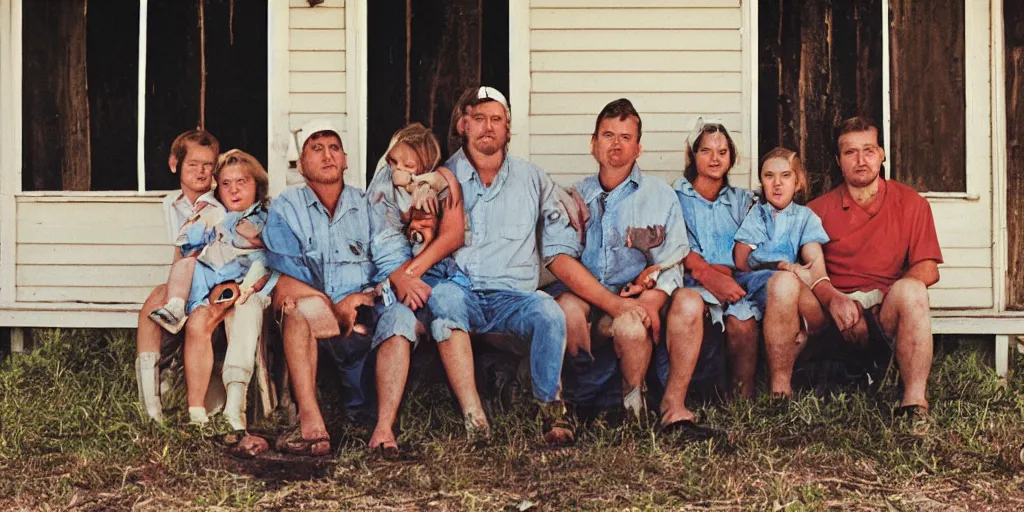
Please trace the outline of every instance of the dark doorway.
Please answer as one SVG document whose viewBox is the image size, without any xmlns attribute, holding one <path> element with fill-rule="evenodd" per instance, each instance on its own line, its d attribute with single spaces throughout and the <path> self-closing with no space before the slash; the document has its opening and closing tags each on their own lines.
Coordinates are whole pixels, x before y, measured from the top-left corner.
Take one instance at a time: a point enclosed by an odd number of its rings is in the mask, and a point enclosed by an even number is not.
<svg viewBox="0 0 1024 512">
<path fill-rule="evenodd" d="M 853 0 L 846 2 L 787 0 L 762 0 L 759 4 L 759 80 L 758 145 L 761 155 L 778 145 L 797 151 L 803 159 L 809 175 L 811 198 L 816 197 L 838 185 L 843 179 L 832 153 L 832 127 L 841 120 L 857 115 L 871 116 L 878 124 L 882 122 L 882 45 L 881 0 Z"/>
<path fill-rule="evenodd" d="M 368 7 L 367 149 L 366 170 L 368 183 L 393 133 L 410 122 L 420 122 L 431 128 L 441 144 L 443 154 L 447 156 L 447 140 L 451 111 L 457 99 L 467 87 L 483 84 L 497 88 L 507 95 L 509 80 L 509 5 L 504 1 L 460 0 L 418 1 L 408 0 L 374 0 Z"/>
<path fill-rule="evenodd" d="M 1006 157 L 1007 171 L 1008 257 L 1008 288 L 1007 301 L 1008 309 L 1024 310 L 1024 6 L 1019 2 L 1004 2 L 1005 30 L 1005 62 L 1007 149 Z"/>
</svg>

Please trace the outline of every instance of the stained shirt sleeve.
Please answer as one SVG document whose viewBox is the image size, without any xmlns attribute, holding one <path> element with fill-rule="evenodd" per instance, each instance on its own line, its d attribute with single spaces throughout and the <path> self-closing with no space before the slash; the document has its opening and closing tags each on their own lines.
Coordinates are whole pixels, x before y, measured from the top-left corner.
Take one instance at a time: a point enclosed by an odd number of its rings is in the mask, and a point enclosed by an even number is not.
<svg viewBox="0 0 1024 512">
<path fill-rule="evenodd" d="M 410 244 L 404 233 L 404 227 L 401 220 L 401 212 L 393 198 L 394 191 L 389 172 L 378 172 L 368 188 L 366 196 L 370 226 L 371 243 L 370 248 L 372 260 L 377 270 L 371 282 L 377 283 L 382 281 L 412 257 Z"/>
<path fill-rule="evenodd" d="M 301 240 L 296 232 L 298 228 L 296 220 L 297 216 L 293 205 L 279 199 L 272 202 L 265 227 L 262 233 L 263 241 L 266 248 L 266 255 L 268 266 L 273 270 L 301 281 L 312 286 L 316 287 L 311 271 L 305 263 Z"/>
<path fill-rule="evenodd" d="M 808 208 L 804 210 L 806 213 L 806 220 L 804 224 L 799 244 L 801 248 L 808 243 L 816 242 L 824 244 L 831 240 L 825 231 L 821 220 L 813 211 Z"/>
<path fill-rule="evenodd" d="M 664 244 L 651 250 L 656 262 L 664 264 L 671 264 L 678 260 L 679 264 L 660 273 L 655 286 L 670 296 L 678 288 L 683 287 L 683 275 L 684 269 L 681 260 L 690 253 L 690 249 L 685 222 L 682 213 L 682 208 L 674 193 L 668 197 L 668 214 L 666 218 L 666 234 Z"/>
<path fill-rule="evenodd" d="M 932 212 L 930 205 L 924 198 L 911 196 L 914 202 L 910 208 L 905 207 L 903 211 L 909 217 L 905 221 L 910 228 L 909 245 L 907 258 L 909 266 L 927 260 L 933 260 L 939 263 L 943 263 L 940 245 L 938 240 Z"/>
<path fill-rule="evenodd" d="M 756 247 L 765 243 L 768 239 L 766 227 L 759 212 L 752 211 L 745 216 L 734 237 L 735 242 L 750 245 Z"/>
<path fill-rule="evenodd" d="M 577 259 L 581 256 L 582 248 L 578 234 L 570 224 L 568 213 L 557 199 L 556 186 L 552 179 L 540 169 L 535 169 L 540 182 L 540 222 L 542 226 L 541 249 L 541 255 L 545 266 L 549 264 L 557 255 L 564 254 Z"/>
</svg>

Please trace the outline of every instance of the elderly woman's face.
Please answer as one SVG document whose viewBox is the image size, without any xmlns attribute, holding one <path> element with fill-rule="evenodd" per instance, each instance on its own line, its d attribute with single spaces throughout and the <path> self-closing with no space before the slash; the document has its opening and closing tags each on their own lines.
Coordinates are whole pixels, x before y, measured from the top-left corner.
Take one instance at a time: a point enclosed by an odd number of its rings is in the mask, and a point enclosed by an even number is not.
<svg viewBox="0 0 1024 512">
<path fill-rule="evenodd" d="M 695 159 L 698 178 L 702 177 L 714 180 L 721 180 L 730 169 L 731 156 L 727 138 L 720 132 L 704 133 L 700 143 L 695 152 Z"/>
</svg>

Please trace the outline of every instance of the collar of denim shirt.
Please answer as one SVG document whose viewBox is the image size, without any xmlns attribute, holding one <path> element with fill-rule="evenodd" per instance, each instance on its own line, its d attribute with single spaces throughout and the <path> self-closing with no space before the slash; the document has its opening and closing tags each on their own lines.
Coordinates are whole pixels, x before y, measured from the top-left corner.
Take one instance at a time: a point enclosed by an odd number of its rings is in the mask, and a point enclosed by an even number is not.
<svg viewBox="0 0 1024 512">
<path fill-rule="evenodd" d="M 599 197 L 605 191 L 601 185 L 599 175 L 595 175 L 593 180 L 585 180 L 581 182 L 580 189 L 580 194 L 583 198 L 584 202 L 589 205 Z M 632 186 L 634 190 L 639 189 L 642 183 L 644 176 L 641 170 L 635 161 L 628 178 L 611 191 L 608 191 L 609 195 L 626 186 Z"/>
<path fill-rule="evenodd" d="M 475 168 L 467 156 L 456 161 L 455 166 L 455 174 L 461 186 L 470 183 L 475 182 L 479 188 L 479 193 L 485 196 L 485 201 L 496 196 L 502 185 L 507 179 L 510 172 L 511 157 L 506 154 L 501 166 L 494 180 L 489 187 L 484 185 Z M 466 187 L 463 187 L 463 194 L 467 194 Z"/>
<path fill-rule="evenodd" d="M 676 182 L 674 188 L 683 194 L 709 203 L 720 202 L 725 205 L 732 205 L 736 196 L 737 187 L 729 186 L 723 186 L 719 192 L 715 201 L 709 201 L 697 192 L 689 181 L 684 176 Z"/>
<path fill-rule="evenodd" d="M 347 213 L 359 208 L 359 203 L 363 198 L 359 190 L 349 186 L 344 186 L 333 216 L 331 216 L 324 205 L 308 185 L 304 185 L 303 190 L 307 207 L 315 207 L 330 218 L 332 223 L 343 217 Z"/>
</svg>

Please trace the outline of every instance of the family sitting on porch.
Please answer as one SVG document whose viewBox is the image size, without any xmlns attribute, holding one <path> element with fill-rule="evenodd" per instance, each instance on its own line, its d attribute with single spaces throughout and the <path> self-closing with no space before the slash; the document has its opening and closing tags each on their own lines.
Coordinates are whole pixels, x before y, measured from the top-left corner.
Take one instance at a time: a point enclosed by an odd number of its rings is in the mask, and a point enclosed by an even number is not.
<svg viewBox="0 0 1024 512">
<path fill-rule="evenodd" d="M 797 153 L 780 147 L 768 152 L 759 164 L 759 193 L 729 184 L 729 171 L 737 164 L 737 148 L 725 125 L 700 118 L 686 139 L 686 168 L 674 185 L 644 174 L 637 162 L 642 152 L 642 119 L 628 99 L 613 100 L 597 116 L 589 147 L 599 171 L 565 190 L 532 163 L 508 154 L 511 117 L 507 99 L 492 87 L 469 89 L 457 103 L 453 123 L 463 145 L 440 167 L 440 146 L 430 131 L 417 123 L 396 131 L 366 192 L 344 183 L 347 160 L 339 129 L 323 119 L 308 122 L 298 133 L 298 169 L 306 183 L 288 188 L 267 204 L 267 173 L 256 159 L 237 149 L 220 155 L 217 139 L 201 129 L 184 133 L 174 141 L 168 162 L 182 189 L 165 200 L 168 226 L 176 247 L 169 282 L 154 290 L 139 313 L 137 374 L 141 404 L 151 419 L 162 421 L 161 374 L 182 342 L 189 419 L 202 425 L 213 407 L 223 407 L 240 455 L 253 456 L 269 448 L 261 437 L 245 434 L 245 390 L 261 358 L 264 311 L 269 304 L 280 328 L 288 383 L 298 411 L 298 427 L 276 440 L 277 451 L 306 455 L 327 455 L 332 447 L 317 395 L 317 368 L 336 372 L 350 416 L 376 418 L 368 446 L 389 456 L 399 453 L 394 428 L 417 343 L 435 343 L 470 439 L 488 438 L 489 424 L 475 379 L 474 344 L 502 333 L 500 348 L 528 354 L 529 374 L 547 444 L 570 444 L 576 437 L 564 404 L 623 407 L 629 418 L 645 422 L 648 397 L 660 396 L 660 427 L 690 439 L 723 439 L 723 432 L 700 425 L 686 402 L 691 388 L 709 385 L 730 396 L 753 397 L 759 357 L 763 354 L 771 396 L 783 404 L 792 394 L 796 363 L 826 352 L 877 378 L 895 361 L 903 387 L 901 409 L 917 427 L 928 427 L 926 384 L 933 355 L 927 287 L 938 281 L 941 257 L 930 207 L 913 189 L 880 176 L 885 155 L 876 125 L 861 116 L 846 120 L 835 129 L 834 152 L 845 182 L 804 207 L 808 178 Z M 228 344 L 221 374 L 214 375 L 213 339 L 224 336 Z M 541 284 L 542 265 L 555 281 Z"/>
</svg>

